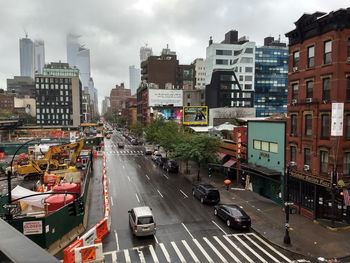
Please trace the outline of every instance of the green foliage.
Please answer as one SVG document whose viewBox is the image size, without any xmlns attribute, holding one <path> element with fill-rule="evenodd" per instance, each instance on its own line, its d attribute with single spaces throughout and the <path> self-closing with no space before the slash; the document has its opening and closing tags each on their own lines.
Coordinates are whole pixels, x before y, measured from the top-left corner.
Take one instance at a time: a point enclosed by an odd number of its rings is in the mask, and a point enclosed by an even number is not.
<svg viewBox="0 0 350 263">
<path fill-rule="evenodd" d="M 160 141 L 160 130 L 161 128 L 164 124 L 165 123 L 163 119 L 156 119 L 155 121 L 148 126 L 145 130 L 145 138 L 147 142 L 154 144 L 158 144 Z"/>
<path fill-rule="evenodd" d="M 138 121 L 130 127 L 130 130 L 132 134 L 138 137 L 142 137 L 143 133 L 143 126 L 141 122 Z"/>
</svg>

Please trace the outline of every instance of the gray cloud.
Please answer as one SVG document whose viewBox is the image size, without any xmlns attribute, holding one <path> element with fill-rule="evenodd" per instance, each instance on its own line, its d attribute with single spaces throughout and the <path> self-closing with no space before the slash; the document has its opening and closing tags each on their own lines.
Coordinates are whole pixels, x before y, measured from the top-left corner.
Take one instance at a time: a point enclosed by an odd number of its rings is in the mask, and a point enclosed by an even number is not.
<svg viewBox="0 0 350 263">
<path fill-rule="evenodd" d="M 57 61 L 66 61 L 66 33 L 71 32 L 82 35 L 81 41 L 90 49 L 92 73 L 100 97 L 108 96 L 113 87 L 121 82 L 128 84 L 128 65 L 134 65 L 139 66 L 139 49 L 146 43 L 153 48 L 154 53 L 158 54 L 168 44 L 171 49 L 177 52 L 180 63 L 189 63 L 198 57 L 205 57 L 205 50 L 208 44 L 209 36 L 213 36 L 214 42 L 220 42 L 224 37 L 225 32 L 231 29 L 239 30 L 239 36 L 246 35 L 260 46 L 264 37 L 270 35 L 276 37 L 281 36 L 282 40 L 286 40 L 284 34 L 294 28 L 294 23 L 304 12 L 311 13 L 317 11 L 327 12 L 347 7 L 348 1 L 344 0 L 333 1 L 321 0 L 311 0 L 307 1 L 299 0 L 251 0 L 247 1 L 229 0 L 111 0 L 88 1 L 80 0 L 63 0 L 59 1 L 41 0 L 30 1 L 26 0 L 2 0 L 0 4 L 0 88 L 6 88 L 6 79 L 19 74 L 19 38 L 24 36 L 26 30 L 32 39 L 41 39 L 45 41 L 46 62 Z"/>
</svg>

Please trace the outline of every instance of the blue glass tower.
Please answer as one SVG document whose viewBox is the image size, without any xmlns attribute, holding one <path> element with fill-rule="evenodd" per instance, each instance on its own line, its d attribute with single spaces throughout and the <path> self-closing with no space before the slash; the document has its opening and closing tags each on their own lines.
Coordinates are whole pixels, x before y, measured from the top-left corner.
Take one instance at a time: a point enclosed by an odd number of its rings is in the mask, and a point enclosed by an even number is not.
<svg viewBox="0 0 350 263">
<path fill-rule="evenodd" d="M 279 113 L 286 113 L 287 111 L 288 72 L 288 49 L 285 44 L 275 40 L 271 37 L 265 38 L 263 47 L 256 48 L 255 71 L 255 82 L 254 105 L 257 117 L 267 117 Z"/>
</svg>

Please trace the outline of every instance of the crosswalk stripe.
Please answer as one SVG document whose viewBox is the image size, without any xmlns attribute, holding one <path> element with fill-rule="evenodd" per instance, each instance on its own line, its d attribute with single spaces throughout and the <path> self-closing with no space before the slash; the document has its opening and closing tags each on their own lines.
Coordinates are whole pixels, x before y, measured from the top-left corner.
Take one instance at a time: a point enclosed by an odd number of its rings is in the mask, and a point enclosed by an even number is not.
<svg viewBox="0 0 350 263">
<path fill-rule="evenodd" d="M 287 262 L 291 262 L 291 260 L 287 257 L 281 253 L 277 250 L 264 240 L 254 233 L 248 233 L 248 235 L 252 235 L 253 236 L 266 246 L 270 248 L 273 251 Z"/>
<path fill-rule="evenodd" d="M 159 244 L 164 255 L 168 263 L 169 262 L 170 263 L 170 257 L 163 243 L 161 243 Z"/>
<path fill-rule="evenodd" d="M 186 261 L 182 254 L 178 248 L 175 242 L 172 241 L 171 243 L 175 251 L 179 258 L 182 263 L 185 263 Z"/>
<path fill-rule="evenodd" d="M 232 240 L 229 239 L 228 236 L 224 236 L 224 237 L 227 241 L 228 242 L 229 242 L 231 246 L 235 248 L 247 261 L 251 263 L 254 263 L 254 261 L 246 254 L 234 243 L 233 244 Z"/>
<path fill-rule="evenodd" d="M 115 263 L 117 262 L 117 255 L 116 251 L 114 251 L 111 253 L 112 257 L 112 262 Z"/>
<path fill-rule="evenodd" d="M 197 239 L 193 239 L 194 242 L 206 258 L 208 262 L 209 262 L 213 263 L 214 262 L 206 252 L 202 246 L 200 244 Z"/>
<path fill-rule="evenodd" d="M 223 256 L 215 247 L 206 237 L 203 237 L 204 241 L 208 244 L 215 253 L 221 260 L 223 262 L 228 263 L 228 261 Z"/>
<path fill-rule="evenodd" d="M 150 248 L 151 255 L 153 259 L 154 263 L 159 263 L 159 261 L 156 254 L 154 249 L 153 246 L 154 245 L 149 245 L 149 250 Z"/>
<path fill-rule="evenodd" d="M 137 250 L 140 260 L 141 263 L 146 263 L 142 250 L 137 249 Z"/>
<path fill-rule="evenodd" d="M 263 248 L 254 241 L 247 235 L 246 234 L 246 238 L 259 249 L 265 254 L 270 257 L 273 261 L 277 262 L 277 263 L 281 261 L 278 260 L 269 253 Z"/>
<path fill-rule="evenodd" d="M 213 237 L 226 252 L 237 262 L 241 262 L 229 249 L 225 246 L 217 236 L 215 236 Z"/>
<path fill-rule="evenodd" d="M 131 263 L 130 254 L 129 256 L 129 251 L 126 249 L 124 249 L 124 255 L 126 263 Z"/>
<path fill-rule="evenodd" d="M 189 246 L 187 242 L 184 240 L 182 240 L 182 242 L 187 250 L 191 256 L 193 258 L 194 262 L 198 263 L 200 262 L 198 258 L 196 256 L 193 251 Z"/>
<path fill-rule="evenodd" d="M 257 253 L 247 244 L 240 238 L 239 239 L 238 235 L 233 235 L 234 239 L 235 238 L 244 246 L 257 257 L 262 261 L 260 262 L 269 263 Z"/>
</svg>

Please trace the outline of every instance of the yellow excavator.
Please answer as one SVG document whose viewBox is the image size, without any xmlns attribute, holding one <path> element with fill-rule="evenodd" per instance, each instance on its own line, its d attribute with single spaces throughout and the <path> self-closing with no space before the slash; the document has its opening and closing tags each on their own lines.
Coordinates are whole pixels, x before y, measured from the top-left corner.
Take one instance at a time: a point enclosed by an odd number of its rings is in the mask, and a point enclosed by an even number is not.
<svg viewBox="0 0 350 263">
<path fill-rule="evenodd" d="M 84 146 L 84 140 L 81 138 L 78 142 L 51 146 L 42 159 L 34 160 L 28 159 L 17 164 L 15 168 L 16 173 L 23 176 L 28 175 L 42 175 L 46 172 L 58 170 L 63 170 L 67 169 L 71 171 L 75 171 L 76 160 Z"/>
</svg>

